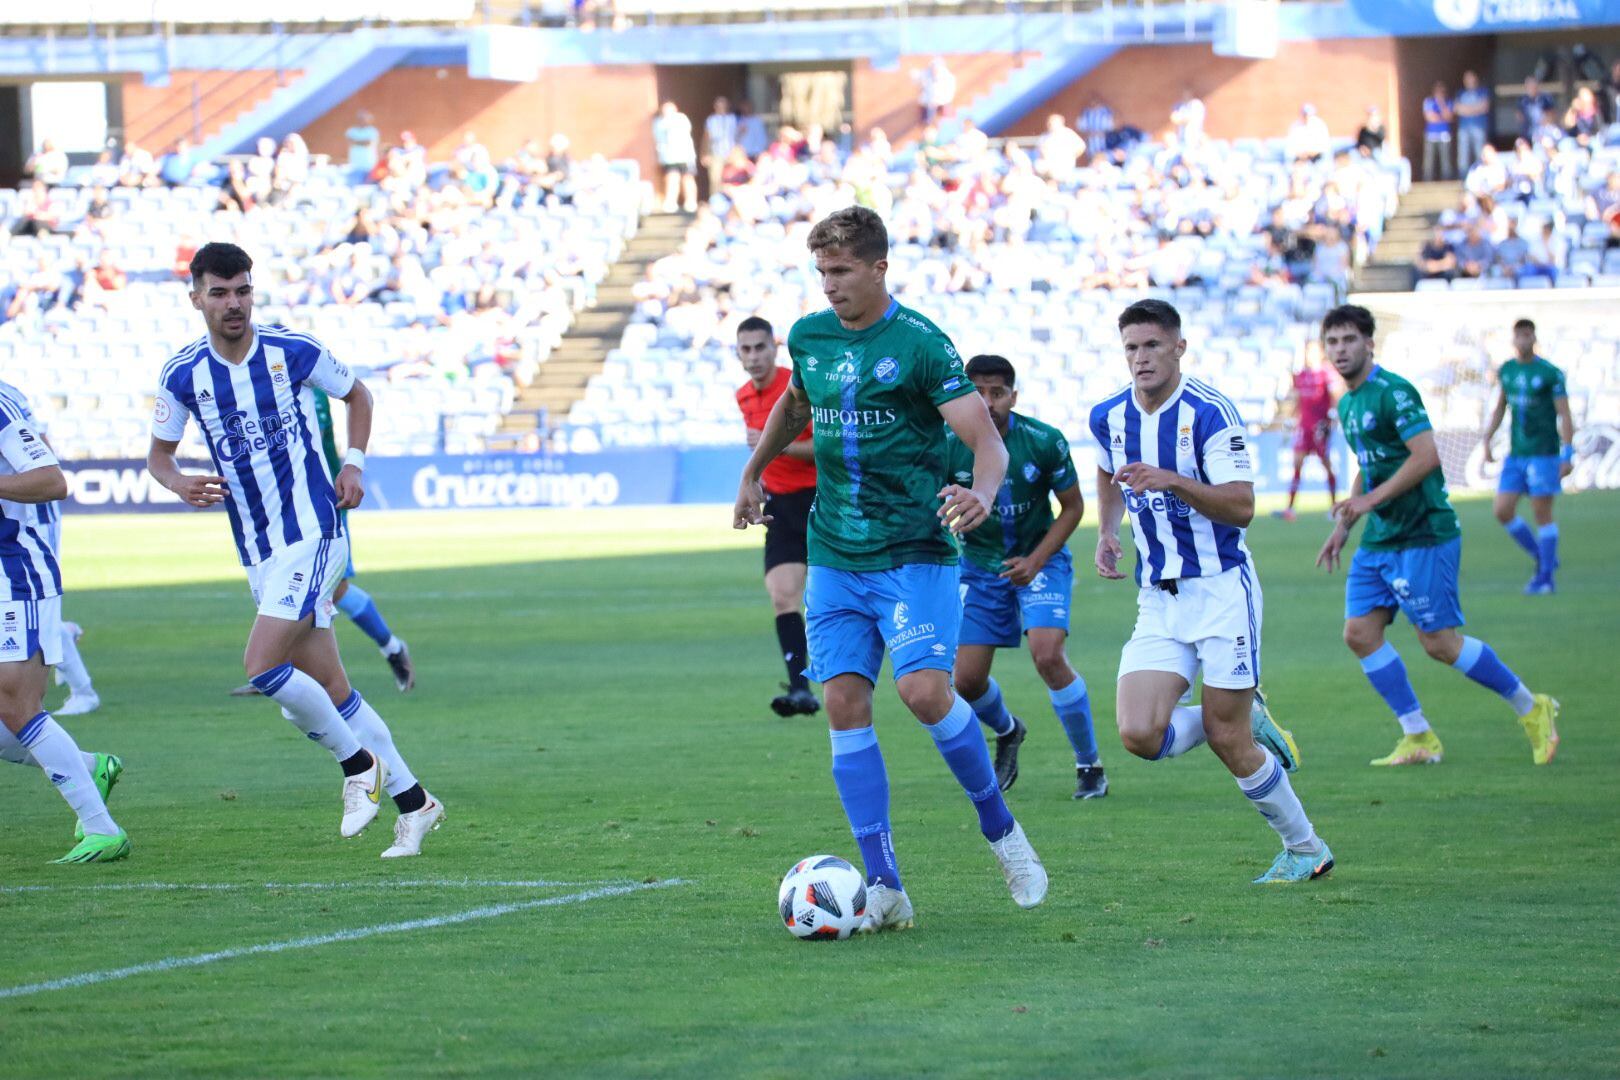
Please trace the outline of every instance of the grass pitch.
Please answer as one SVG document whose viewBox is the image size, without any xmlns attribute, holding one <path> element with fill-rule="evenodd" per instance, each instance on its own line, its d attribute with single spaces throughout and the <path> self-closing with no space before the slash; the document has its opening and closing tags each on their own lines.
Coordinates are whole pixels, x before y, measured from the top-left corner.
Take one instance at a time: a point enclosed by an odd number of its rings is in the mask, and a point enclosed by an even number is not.
<svg viewBox="0 0 1620 1080">
<path fill-rule="evenodd" d="M 781 676 L 754 535 L 730 533 L 725 509 L 358 516 L 360 578 L 417 657 L 420 690 L 400 697 L 368 641 L 342 626 L 351 672 L 450 816 L 417 859 L 383 864 L 393 809 L 358 841 L 337 837 L 339 772 L 262 701 L 229 700 L 252 611 L 220 515 L 70 519 L 66 616 L 81 623 L 104 709 L 66 723 L 84 748 L 120 752 L 128 765 L 112 808 L 135 842 L 133 859 L 101 868 L 44 865 L 71 845 L 69 811 L 35 772 L 0 765 L 0 1076 L 796 1076 L 1614 1076 L 1620 1067 L 1615 680 L 1620 604 L 1612 552 L 1620 495 L 1562 499 L 1564 565 L 1557 597 L 1520 596 L 1530 565 L 1478 502 L 1465 503 L 1464 607 L 1471 627 L 1532 685 L 1561 699 L 1563 745 L 1552 767 L 1535 769 L 1512 713 L 1495 697 L 1424 657 L 1404 623 L 1392 633 L 1448 753 L 1439 768 L 1371 770 L 1398 731 L 1339 639 L 1343 583 L 1311 569 L 1327 523 L 1260 521 L 1250 533 L 1265 590 L 1267 686 L 1279 719 L 1299 735 L 1304 760 L 1294 784 L 1340 863 L 1329 879 L 1293 889 L 1251 887 L 1277 843 L 1210 754 L 1150 765 L 1126 756 L 1112 732 L 1113 674 L 1134 614 L 1132 589 L 1080 574 L 1071 657 L 1089 681 L 1114 794 L 1099 803 L 1074 804 L 1067 747 L 1026 656 L 1003 652 L 996 673 L 1031 732 L 1012 803 L 1053 875 L 1048 903 L 1028 913 L 1012 906 L 962 793 L 886 683 L 877 694 L 877 721 L 891 775 L 898 854 L 919 914 L 914 932 L 837 944 L 799 944 L 776 923 L 775 883 L 793 860 L 816 851 L 856 856 L 831 783 L 823 723 L 775 719 L 765 706 Z M 1072 547 L 1086 568 L 1095 533 L 1083 528 Z"/>
</svg>

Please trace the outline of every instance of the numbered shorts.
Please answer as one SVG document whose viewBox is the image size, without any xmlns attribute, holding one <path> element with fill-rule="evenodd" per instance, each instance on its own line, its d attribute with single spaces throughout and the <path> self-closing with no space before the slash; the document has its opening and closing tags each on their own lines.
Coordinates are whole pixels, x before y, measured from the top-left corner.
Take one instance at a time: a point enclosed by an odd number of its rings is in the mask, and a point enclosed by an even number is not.
<svg viewBox="0 0 1620 1080">
<path fill-rule="evenodd" d="M 1540 497 L 1557 495 L 1562 493 L 1561 462 L 1558 455 L 1536 456 L 1519 456 L 1510 454 L 1504 460 L 1498 483 L 1497 492 L 1502 493 Z"/>
<path fill-rule="evenodd" d="M 894 678 L 922 669 L 953 670 L 961 616 L 957 565 L 911 564 L 887 570 L 859 572 L 813 565 L 808 568 L 806 595 L 807 637 L 810 663 L 807 675 L 820 683 L 842 674 L 859 674 L 875 684 L 886 648 L 890 652 Z"/>
<path fill-rule="evenodd" d="M 1348 619 L 1368 614 L 1375 610 L 1399 608 L 1418 630 L 1429 632 L 1464 625 L 1458 586 L 1461 541 L 1459 537 L 1438 545 L 1390 551 L 1357 550 L 1351 561 L 1347 575 L 1345 615 Z"/>
<path fill-rule="evenodd" d="M 1162 671 L 1179 673 L 1191 686 L 1201 666 L 1204 686 L 1241 691 L 1259 685 L 1263 599 L 1257 576 L 1248 564 L 1205 578 L 1180 578 L 1176 594 L 1151 586 L 1138 591 L 1138 618 L 1133 633 L 1122 653 L 1119 677 L 1138 671 Z"/>
<path fill-rule="evenodd" d="M 26 661 L 36 654 L 42 654 L 45 664 L 54 666 L 62 662 L 62 598 L 58 596 L 36 601 L 18 600 L 0 601 L 0 663 Z"/>
<path fill-rule="evenodd" d="M 332 626 L 334 612 L 333 593 L 343 576 L 349 560 L 349 540 L 345 537 L 304 540 L 277 551 L 268 559 L 248 569 L 249 583 L 259 615 L 291 621 L 299 621 L 313 614 L 315 627 L 324 628 Z"/>
<path fill-rule="evenodd" d="M 960 644 L 1000 647 L 1018 647 L 1023 633 L 1039 628 L 1068 629 L 1073 576 L 1072 561 L 1066 548 L 1055 554 L 1027 586 L 1020 587 L 967 561 L 962 562 L 959 591 L 962 603 Z"/>
</svg>

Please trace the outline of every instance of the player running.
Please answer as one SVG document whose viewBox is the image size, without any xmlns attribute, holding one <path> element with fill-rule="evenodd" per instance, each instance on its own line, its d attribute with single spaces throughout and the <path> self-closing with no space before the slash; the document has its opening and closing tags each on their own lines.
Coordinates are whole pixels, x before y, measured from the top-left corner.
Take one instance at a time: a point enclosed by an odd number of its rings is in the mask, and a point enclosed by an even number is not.
<svg viewBox="0 0 1620 1080">
<path fill-rule="evenodd" d="M 926 728 L 971 801 L 1017 905 L 1032 908 L 1046 897 L 1048 875 L 1002 797 L 984 739 L 965 700 L 949 684 L 959 634 L 958 555 L 951 533 L 967 534 L 986 520 L 1005 471 L 1007 453 L 952 344 L 934 324 L 891 298 L 886 286 L 888 238 L 881 218 L 870 209 L 854 206 L 833 213 L 812 228 L 807 241 L 830 308 L 798 320 L 788 334 L 792 384 L 773 409 L 741 477 L 733 527 L 767 523 L 761 477 L 765 467 L 812 423 L 819 486 L 809 528 L 807 602 L 810 676 L 823 684 L 831 734 L 833 778 L 869 876 L 864 932 L 909 928 L 914 910 L 902 884 L 892 841 L 887 773 L 871 721 L 874 688 L 887 646 L 900 698 Z M 945 425 L 974 455 L 972 487 L 946 482 Z"/>
<path fill-rule="evenodd" d="M 812 434 L 807 430 L 764 468 L 765 515 L 768 519 L 764 548 L 764 582 L 775 612 L 776 631 L 789 679 L 785 693 L 773 699 L 770 706 L 779 717 L 814 714 L 821 708 L 806 679 L 807 648 L 803 601 L 806 573 L 808 520 L 817 489 Z M 791 370 L 777 365 L 778 348 L 772 325 L 762 317 L 752 316 L 738 324 L 736 353 L 749 380 L 735 392 L 744 419 L 749 447 L 756 446 L 770 412 L 791 381 Z"/>
<path fill-rule="evenodd" d="M 1515 357 L 1500 367 L 1498 393 L 1483 439 L 1483 459 L 1493 461 L 1491 442 L 1510 404 L 1513 411 L 1510 452 L 1503 463 L 1494 504 L 1495 517 L 1536 563 L 1536 571 L 1523 591 L 1530 596 L 1556 592 L 1554 577 L 1558 564 L 1559 529 L 1554 519 L 1554 498 L 1561 493 L 1561 480 L 1572 472 L 1574 425 L 1562 370 L 1536 354 L 1536 330 L 1531 319 L 1520 319 L 1513 326 Z M 1528 494 L 1538 529 L 1535 534 L 1517 514 L 1520 497 Z"/>
<path fill-rule="evenodd" d="M 1098 445 L 1099 538 L 1094 565 L 1102 578 L 1121 581 L 1119 525 L 1129 512 L 1137 555 L 1138 619 L 1120 662 L 1117 717 L 1122 743 L 1134 754 L 1149 761 L 1178 756 L 1207 741 L 1252 804 L 1280 836 L 1285 847 L 1256 884 L 1305 882 L 1333 870 L 1334 855 L 1317 835 L 1288 779 L 1299 757 L 1290 734 L 1274 725 L 1257 693 L 1261 670 L 1262 593 L 1244 533 L 1254 514 L 1253 471 L 1243 423 L 1232 402 L 1206 384 L 1181 374 L 1185 346 L 1178 311 L 1163 300 L 1143 300 L 1127 306 L 1118 321 L 1132 384 L 1092 408 L 1089 425 Z M 1201 666 L 1204 674 L 1201 707 L 1179 707 Z"/>
<path fill-rule="evenodd" d="M 1018 400 L 1014 367 L 1004 356 L 980 355 L 969 359 L 965 371 L 985 403 L 1008 452 L 1008 470 L 996 497 L 994 522 L 964 535 L 961 571 L 962 625 L 953 683 L 977 716 L 997 736 L 996 775 L 1003 792 L 1011 789 L 1018 776 L 1018 751 L 1027 734 L 1025 724 L 1009 712 L 991 670 L 996 648 L 1016 648 L 1026 636 L 1032 661 L 1049 691 L 1050 701 L 1074 751 L 1077 773 L 1076 800 L 1106 796 L 1109 786 L 1098 754 L 1086 682 L 1071 666 L 1065 653 L 1073 572 L 1067 541 L 1082 520 L 1084 507 L 1067 441 L 1057 429 L 1014 410 Z M 974 456 L 962 441 L 947 433 L 949 481 L 966 486 L 973 481 Z M 1055 496 L 1061 510 L 1055 519 L 1050 504 Z"/>
<path fill-rule="evenodd" d="M 412 690 L 415 684 L 414 668 L 406 642 L 394 635 L 369 594 L 353 582 L 355 571 L 351 549 L 342 577 L 332 597 L 334 605 L 377 645 L 382 656 L 389 666 L 400 693 Z M 314 412 L 320 431 L 322 454 L 330 474 L 336 476 L 341 472 L 342 460 L 337 450 L 329 396 L 323 390 L 314 389 Z M 251 681 L 231 691 L 233 696 L 254 696 L 261 692 Z M 348 534 L 347 510 L 340 512 L 344 533 Z"/>
<path fill-rule="evenodd" d="M 114 756 L 84 753 L 43 706 L 49 666 L 60 661 L 62 582 L 58 560 L 40 526 L 37 508 L 67 497 L 66 479 L 55 456 L 17 402 L 24 397 L 11 386 L 0 394 L 0 590 L 0 725 L 6 732 L 0 740 L 0 758 L 39 767 L 78 816 L 77 843 L 58 863 L 110 862 L 130 855 L 130 841 L 108 812 L 104 793 L 115 782 L 122 765 Z"/>
<path fill-rule="evenodd" d="M 101 703 L 91 677 L 76 644 L 84 632 L 78 624 L 64 621 L 60 625 L 60 661 L 55 665 L 54 682 L 68 685 L 70 697 L 52 714 L 59 717 L 81 715 L 96 711 Z M 48 502 L 32 507 L 35 524 L 59 563 L 61 559 L 62 509 L 58 503 Z M 28 425 L 49 447 L 50 443 L 47 429 L 34 414 L 27 397 L 17 388 L 0 380 L 0 395 L 15 405 Z"/>
<path fill-rule="evenodd" d="M 1295 506 L 1304 464 L 1312 456 L 1319 457 L 1326 471 L 1330 501 L 1337 502 L 1337 483 L 1331 457 L 1332 416 L 1336 398 L 1332 374 L 1322 365 L 1320 347 L 1313 344 L 1306 349 L 1304 366 L 1293 375 L 1297 425 L 1294 444 L 1294 465 L 1286 508 L 1275 514 L 1289 522 L 1296 520 Z"/>
<path fill-rule="evenodd" d="M 386 858 L 417 855 L 423 838 L 443 820 L 443 806 L 419 784 L 399 753 L 384 721 L 349 683 L 332 630 L 332 594 L 349 556 L 341 511 L 358 506 L 363 497 L 362 474 L 372 421 L 372 397 L 362 382 L 312 337 L 252 322 L 252 260 L 238 246 L 210 242 L 191 260 L 192 303 L 204 318 L 208 333 L 183 349 L 164 367 L 155 396 L 153 435 L 147 466 L 155 480 L 197 508 L 224 503 L 258 611 L 243 663 L 255 687 L 279 704 L 285 717 L 334 756 L 344 772 L 342 836 L 357 836 L 377 815 L 381 791 L 390 793 L 400 813 Z M 312 413 L 314 390 L 324 390 L 349 406 L 349 452 L 334 482 L 319 452 Z M 205 435 L 217 475 L 185 475 L 174 460 L 189 414 Z"/>
<path fill-rule="evenodd" d="M 1397 609 L 1407 614 L 1427 654 L 1503 697 L 1515 710 L 1531 744 L 1534 763 L 1547 764 L 1554 758 L 1559 740 L 1555 724 L 1559 704 L 1546 694 L 1533 694 L 1483 641 L 1457 633 L 1464 622 L 1459 602 L 1460 528 L 1449 500 L 1432 429 L 1421 396 L 1412 384 L 1373 362 L 1374 317 L 1365 307 L 1343 304 L 1325 316 L 1321 334 L 1328 358 L 1344 379 L 1348 390 L 1338 403 L 1341 424 L 1360 467 L 1347 500 L 1335 507 L 1337 522 L 1315 562 L 1332 573 L 1355 523 L 1366 515 L 1369 522 L 1347 572 L 1344 638 L 1375 690 L 1394 713 L 1404 733 L 1391 753 L 1370 762 L 1374 767 L 1440 763 L 1444 748 L 1423 713 L 1399 654 L 1384 638 Z"/>
</svg>

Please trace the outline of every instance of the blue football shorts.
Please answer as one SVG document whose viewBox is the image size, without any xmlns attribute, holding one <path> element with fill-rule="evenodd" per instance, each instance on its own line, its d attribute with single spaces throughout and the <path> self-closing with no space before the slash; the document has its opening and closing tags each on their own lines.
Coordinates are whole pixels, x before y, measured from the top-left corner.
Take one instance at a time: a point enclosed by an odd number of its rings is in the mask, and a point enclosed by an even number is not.
<svg viewBox="0 0 1620 1080">
<path fill-rule="evenodd" d="M 1504 460 L 1497 487 L 1497 492 L 1536 497 L 1561 495 L 1562 487 L 1560 472 L 1561 462 L 1557 455 L 1535 456 L 1518 456 L 1509 454 Z"/>
<path fill-rule="evenodd" d="M 1023 633 L 1038 628 L 1068 629 L 1073 577 L 1072 561 L 1068 548 L 1058 551 L 1028 585 L 1022 587 L 966 561 L 961 564 L 960 594 L 963 608 L 960 644 L 1000 647 L 1018 647 Z"/>
<path fill-rule="evenodd" d="M 1399 608 L 1418 630 L 1430 632 L 1464 625 L 1458 590 L 1461 542 L 1459 537 L 1437 545 L 1385 551 L 1358 550 L 1352 558 L 1347 576 L 1345 614 L 1347 619 L 1367 614 L 1374 610 Z"/>
<path fill-rule="evenodd" d="M 886 648 L 890 654 L 895 678 L 922 669 L 953 670 L 961 618 L 957 565 L 910 564 L 882 571 L 851 571 L 817 565 L 809 566 L 806 589 L 806 615 L 810 678 L 822 683 L 841 674 L 859 674 L 875 684 Z"/>
</svg>

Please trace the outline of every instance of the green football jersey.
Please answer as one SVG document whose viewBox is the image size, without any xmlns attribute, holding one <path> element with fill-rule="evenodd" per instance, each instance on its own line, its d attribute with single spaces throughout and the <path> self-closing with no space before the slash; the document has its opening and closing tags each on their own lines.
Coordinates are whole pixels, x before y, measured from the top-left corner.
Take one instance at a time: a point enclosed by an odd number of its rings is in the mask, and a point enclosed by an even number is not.
<svg viewBox="0 0 1620 1080">
<path fill-rule="evenodd" d="M 996 518 L 963 536 L 963 556 L 982 569 L 999 574 L 1007 558 L 1027 556 L 1039 545 L 1054 521 L 1050 496 L 1075 486 L 1077 479 L 1068 442 L 1057 428 L 1016 412 L 1010 414 L 1004 440 L 1009 458 L 1007 474 L 996 496 Z M 971 487 L 974 458 L 970 449 L 947 430 L 948 481 Z"/>
<path fill-rule="evenodd" d="M 945 427 L 938 406 L 976 392 L 964 373 L 961 359 L 946 334 L 917 313 L 893 301 L 882 319 L 869 328 L 854 332 L 844 329 L 831 309 L 800 318 L 787 336 L 795 386 L 805 391 L 812 408 L 813 441 L 818 478 L 808 531 L 809 564 L 858 571 L 884 570 L 912 563 L 956 564 L 958 545 L 937 516 L 946 474 Z"/>
<path fill-rule="evenodd" d="M 1344 395 L 1337 404 L 1342 428 L 1361 468 L 1364 491 L 1370 491 L 1391 477 L 1411 455 L 1405 441 L 1432 428 L 1420 395 L 1412 383 L 1375 365 L 1362 385 Z M 1461 535 L 1458 520 L 1451 507 L 1442 471 L 1437 468 L 1412 489 L 1386 502 L 1368 515 L 1361 545 L 1370 550 L 1389 550 L 1433 546 Z"/>
<path fill-rule="evenodd" d="M 335 480 L 344 465 L 337 452 L 334 425 L 329 398 L 326 392 L 317 388 L 314 392 L 315 406 L 314 410 L 321 440 L 323 454 L 331 477 Z M 347 510 L 339 511 L 340 520 L 346 525 Z"/>
<path fill-rule="evenodd" d="M 1561 452 L 1556 399 L 1567 396 L 1563 371 L 1543 358 L 1537 357 L 1528 364 L 1513 359 L 1502 365 L 1499 375 L 1502 388 L 1512 414 L 1510 453 L 1517 457 L 1556 456 Z"/>
</svg>

